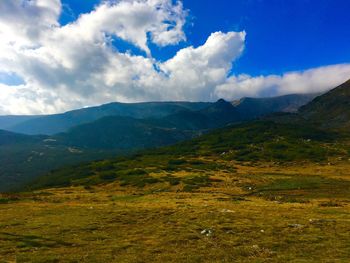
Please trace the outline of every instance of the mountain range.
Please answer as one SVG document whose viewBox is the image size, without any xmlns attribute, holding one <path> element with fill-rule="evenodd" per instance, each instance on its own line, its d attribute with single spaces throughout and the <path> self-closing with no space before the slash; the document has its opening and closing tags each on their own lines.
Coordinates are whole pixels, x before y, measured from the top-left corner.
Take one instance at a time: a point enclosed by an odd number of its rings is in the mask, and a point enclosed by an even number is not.
<svg viewBox="0 0 350 263">
<path fill-rule="evenodd" d="M 160 103 L 156 102 L 150 102 L 148 103 L 112 103 L 94 107 L 80 109 L 67 112 L 66 113 L 40 116 L 6 116 L 0 117 L 0 128 L 14 132 L 32 135 L 37 134 L 42 134 L 51 135 L 66 131 L 70 128 L 78 125 L 91 122 L 107 116 L 121 116 L 144 119 L 153 117 L 156 118 L 163 117 L 181 110 L 199 110 L 210 105 L 210 103 L 172 102 L 164 102 Z"/>
<path fill-rule="evenodd" d="M 198 102 L 176 102 L 124 103 L 112 103 L 96 107 L 86 108 L 59 114 L 40 116 L 6 116 L 0 117 L 0 126 L 8 130 L 0 132 L 0 161 L 2 165 L 0 172 L 0 191 L 8 190 L 49 171 L 67 165 L 73 165 L 81 162 L 109 157 L 119 154 L 131 153 L 139 150 L 169 145 L 197 137 L 214 129 L 228 125 L 256 119 L 275 112 L 294 112 L 298 108 L 313 99 L 317 94 L 307 94 L 305 95 L 290 95 L 273 98 L 245 98 L 232 103 L 220 99 L 216 103 Z"/>
<path fill-rule="evenodd" d="M 25 189 L 31 190 L 41 188 L 81 185 L 89 186 L 97 184 L 119 181 L 125 185 L 144 186 L 155 182 L 148 175 L 149 166 L 155 173 L 164 174 L 179 170 L 194 171 L 198 169 L 207 169 L 214 172 L 220 165 L 220 160 L 245 164 L 253 167 L 262 163 L 271 165 L 276 164 L 281 165 L 302 165 L 308 162 L 327 165 L 330 161 L 339 160 L 349 160 L 350 142 L 347 125 L 350 121 L 350 117 L 335 118 L 340 112 L 345 114 L 350 110 L 350 106 L 347 102 L 350 89 L 349 81 L 323 95 L 319 96 L 296 112 L 274 114 L 254 120 L 229 124 L 192 139 L 170 146 L 154 149 L 148 149 L 131 156 L 122 158 L 111 158 L 56 170 L 36 178 Z M 229 109 L 228 102 L 220 100 L 205 111 L 213 114 L 217 112 L 218 116 Z M 217 161 L 217 163 L 206 163 L 200 160 L 209 158 Z M 343 103 L 332 103 L 336 100 Z M 240 115 L 235 111 L 231 113 Z M 192 162 L 187 160 L 197 160 Z"/>
<path fill-rule="evenodd" d="M 0 116 L 0 129 L 31 135 L 43 134 L 48 135 L 52 135 L 66 131 L 75 126 L 95 121 L 101 118 L 109 116 L 120 116 L 138 119 L 161 118 L 178 113 L 183 115 L 187 113 L 196 112 L 209 107 L 214 103 L 204 102 L 146 102 L 144 103 L 111 103 L 95 107 L 86 108 L 70 111 L 62 114 L 25 116 Z M 294 111 L 314 98 L 318 94 L 301 94 L 297 95 L 289 95 L 272 98 L 244 98 L 237 102 L 231 103 L 240 115 L 239 119 L 252 119 L 269 113 L 282 111 L 285 112 Z"/>
</svg>

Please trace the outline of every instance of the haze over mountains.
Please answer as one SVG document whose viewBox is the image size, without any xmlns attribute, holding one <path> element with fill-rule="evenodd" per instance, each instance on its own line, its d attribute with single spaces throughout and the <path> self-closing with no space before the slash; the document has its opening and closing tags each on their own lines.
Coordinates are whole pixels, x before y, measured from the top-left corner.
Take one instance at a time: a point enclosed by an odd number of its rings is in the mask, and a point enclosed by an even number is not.
<svg viewBox="0 0 350 263">
<path fill-rule="evenodd" d="M 172 102 L 156 103 L 158 102 L 151 102 L 149 103 L 132 103 L 128 104 L 124 103 L 112 103 L 99 106 L 75 110 L 64 113 L 44 116 L 30 116 L 26 117 L 20 116 L 4 116 L 0 117 L 0 128 L 15 132 L 33 135 L 34 134 L 42 134 L 51 135 L 65 131 L 74 126 L 94 121 L 103 117 L 116 115 L 117 116 L 121 116 L 137 118 L 148 118 L 152 117 L 159 118 L 176 112 L 180 110 L 198 110 L 207 107 L 209 103 Z"/>
<path fill-rule="evenodd" d="M 205 102 L 148 102 L 144 103 L 112 103 L 99 106 L 75 110 L 64 113 L 44 116 L 0 116 L 0 129 L 3 129 L 14 132 L 32 135 L 41 134 L 51 135 L 66 131 L 70 128 L 78 125 L 91 122 L 107 116 L 121 116 L 139 119 L 156 118 L 160 118 L 174 114 L 184 114 L 198 111 L 208 107 L 213 103 Z M 312 100 L 317 94 L 297 94 L 271 98 L 244 98 L 239 101 L 232 102 L 239 115 L 235 118 L 242 119 L 251 119 L 269 113 L 282 111 L 284 112 L 295 111 L 301 106 Z"/>
<path fill-rule="evenodd" d="M 250 119 L 275 112 L 297 112 L 300 107 L 306 104 L 311 101 L 316 97 L 322 94 L 319 93 L 315 93 L 311 94 L 294 94 L 276 97 L 268 98 L 242 98 L 241 100 L 233 102 L 237 107 L 240 114 L 244 118 L 248 118 Z"/>
</svg>

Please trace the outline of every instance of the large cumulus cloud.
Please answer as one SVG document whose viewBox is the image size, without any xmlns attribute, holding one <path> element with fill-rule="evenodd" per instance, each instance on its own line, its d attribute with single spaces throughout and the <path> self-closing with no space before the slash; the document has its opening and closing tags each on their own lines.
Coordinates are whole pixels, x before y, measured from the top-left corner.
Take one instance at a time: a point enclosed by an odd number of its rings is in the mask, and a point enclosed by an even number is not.
<svg viewBox="0 0 350 263">
<path fill-rule="evenodd" d="M 66 25 L 60 25 L 58 21 L 62 8 L 61 0 L 13 0 L 0 2 L 0 73 L 19 76 L 23 79 L 23 84 L 15 86 L 0 84 L 0 114 L 14 114 L 50 113 L 113 101 L 184 100 L 214 100 L 220 97 L 230 99 L 248 95 L 254 96 L 268 93 L 272 95 L 293 92 L 304 92 L 324 90 L 346 79 L 350 72 L 350 65 L 342 65 L 317 69 L 299 73 L 289 73 L 283 76 L 251 77 L 247 75 L 235 76 L 230 74 L 235 61 L 244 51 L 245 32 L 216 32 L 210 35 L 203 45 L 196 47 L 190 46 L 178 51 L 174 57 L 164 62 L 157 61 L 152 55 L 149 47 L 151 42 L 160 47 L 177 44 L 187 39 L 183 29 L 188 11 L 183 8 L 181 1 L 163 0 L 133 0 L 103 1 L 90 12 L 79 16 L 75 21 Z M 139 49 L 143 55 L 136 55 L 130 52 L 122 52 L 118 45 L 114 45 L 116 39 L 129 43 Z"/>
</svg>

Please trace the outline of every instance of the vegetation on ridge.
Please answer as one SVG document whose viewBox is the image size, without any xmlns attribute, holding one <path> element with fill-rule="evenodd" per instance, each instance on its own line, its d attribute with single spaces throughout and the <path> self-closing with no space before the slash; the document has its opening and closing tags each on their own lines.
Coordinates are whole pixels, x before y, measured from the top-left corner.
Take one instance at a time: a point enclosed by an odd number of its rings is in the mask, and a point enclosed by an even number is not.
<svg viewBox="0 0 350 263">
<path fill-rule="evenodd" d="M 344 136 L 333 132 L 328 132 L 309 126 L 300 126 L 276 123 L 271 121 L 257 121 L 220 129 L 195 139 L 172 146 L 142 152 L 132 156 L 94 162 L 83 165 L 70 167 L 51 172 L 44 176 L 40 177 L 30 184 L 30 189 L 47 187 L 77 185 L 81 184 L 86 185 L 96 184 L 116 180 L 125 181 L 125 177 L 133 178 L 134 172 L 144 172 L 143 176 L 135 178 L 147 184 L 149 173 L 167 173 L 181 169 L 197 171 L 222 169 L 219 161 L 216 165 L 211 162 L 202 162 L 197 159 L 208 157 L 212 160 L 227 162 L 233 161 L 253 164 L 262 162 L 281 163 L 309 162 L 320 163 L 327 163 L 332 159 L 340 158 L 344 159 L 348 157 L 350 146 L 344 142 Z"/>
</svg>

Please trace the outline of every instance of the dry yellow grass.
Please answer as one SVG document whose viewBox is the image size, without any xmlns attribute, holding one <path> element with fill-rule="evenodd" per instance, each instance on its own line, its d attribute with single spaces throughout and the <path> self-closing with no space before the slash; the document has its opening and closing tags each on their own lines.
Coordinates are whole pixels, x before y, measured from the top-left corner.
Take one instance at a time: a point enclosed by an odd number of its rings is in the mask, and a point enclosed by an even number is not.
<svg viewBox="0 0 350 263">
<path fill-rule="evenodd" d="M 122 187 L 116 182 L 87 189 L 76 187 L 43 190 L 32 193 L 6 196 L 2 195 L 2 200 L 9 200 L 0 204 L 0 262 L 345 262 L 350 262 L 350 164 L 340 163 L 333 165 L 274 166 L 269 164 L 261 164 L 257 166 L 247 166 L 231 163 L 237 168 L 236 172 L 218 171 L 206 171 L 212 180 L 211 186 L 204 187 L 188 192 L 181 191 L 183 184 L 171 186 L 163 182 L 147 185 L 144 189 L 128 186 Z M 172 175 L 183 178 L 190 176 L 191 172 L 179 171 Z M 161 173 L 152 176 L 163 176 Z M 310 176 L 311 181 L 305 180 Z"/>
</svg>

